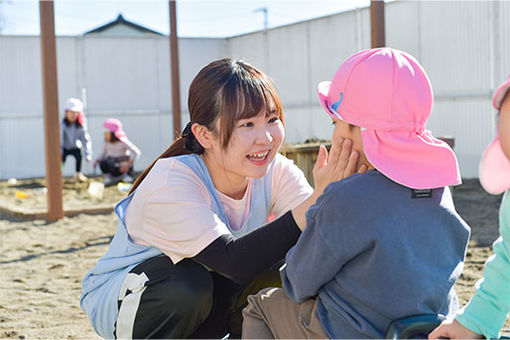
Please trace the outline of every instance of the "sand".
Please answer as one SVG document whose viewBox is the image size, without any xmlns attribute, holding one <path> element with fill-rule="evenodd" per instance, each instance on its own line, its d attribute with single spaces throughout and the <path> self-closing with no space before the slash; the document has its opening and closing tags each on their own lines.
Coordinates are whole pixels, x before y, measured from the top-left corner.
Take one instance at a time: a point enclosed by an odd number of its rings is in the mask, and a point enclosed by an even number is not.
<svg viewBox="0 0 510 340">
<path fill-rule="evenodd" d="M 108 244 L 116 229 L 115 216 L 111 213 L 96 215 L 81 214 L 73 217 L 66 217 L 58 222 L 48 223 L 44 220 L 24 221 L 4 216 L 0 216 L 0 291 L 0 338 L 98 338 L 85 315 L 79 307 L 79 298 L 81 291 L 81 280 L 85 274 L 107 250 Z M 483 262 L 491 252 L 490 245 L 498 234 L 497 213 L 501 196 L 490 196 L 483 191 L 476 180 L 467 180 L 463 185 L 454 189 L 453 193 L 458 211 L 471 226 L 473 231 L 473 237 L 468 251 L 465 270 L 456 286 L 461 304 L 465 303 L 472 294 L 474 282 L 482 275 Z M 43 180 L 33 180 L 20 182 L 15 186 L 9 186 L 4 182 L 0 182 L 0 205 L 24 205 L 24 210 L 33 207 L 45 209 L 44 194 L 30 191 L 45 184 Z M 109 206 L 126 194 L 115 187 L 106 188 L 103 200 L 95 203 L 87 197 L 86 190 L 88 183 L 77 184 L 67 181 L 65 192 L 67 208 L 77 204 L 84 207 L 91 203 Z M 29 197 L 21 199 L 14 196 L 19 189 L 29 193 Z M 506 330 L 510 330 L 507 321 Z"/>
</svg>

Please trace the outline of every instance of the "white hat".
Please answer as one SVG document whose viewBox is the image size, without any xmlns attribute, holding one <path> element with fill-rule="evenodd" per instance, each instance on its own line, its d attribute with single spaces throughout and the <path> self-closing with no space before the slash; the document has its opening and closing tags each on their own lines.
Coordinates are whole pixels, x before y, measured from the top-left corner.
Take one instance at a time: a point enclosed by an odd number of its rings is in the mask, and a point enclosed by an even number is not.
<svg viewBox="0 0 510 340">
<path fill-rule="evenodd" d="M 81 100 L 76 98 L 69 98 L 65 106 L 65 110 L 80 112 L 84 113 L 83 112 L 83 104 Z"/>
</svg>

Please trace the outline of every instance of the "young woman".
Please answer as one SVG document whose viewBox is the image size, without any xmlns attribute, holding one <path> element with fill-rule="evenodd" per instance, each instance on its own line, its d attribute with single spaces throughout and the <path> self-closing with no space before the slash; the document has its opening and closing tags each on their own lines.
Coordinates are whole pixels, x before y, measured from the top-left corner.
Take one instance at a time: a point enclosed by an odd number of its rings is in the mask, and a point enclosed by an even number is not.
<svg viewBox="0 0 510 340">
<path fill-rule="evenodd" d="M 137 178 L 129 195 L 116 206 L 118 228 L 108 251 L 84 278 L 81 304 L 99 335 L 106 338 L 218 338 L 230 333 L 231 338 L 240 336 L 242 307 L 246 304 L 246 295 L 273 284 L 279 278 L 278 271 L 269 269 L 277 265 L 305 227 L 305 212 L 328 184 L 354 172 L 358 154 L 351 151 L 351 140 L 333 145 L 329 155 L 323 146 L 320 150 L 314 172 L 315 191 L 310 187 L 301 171 L 289 160 L 277 153 L 284 139 L 282 107 L 273 85 L 263 73 L 244 62 L 222 59 L 211 63 L 201 70 L 190 85 L 188 103 L 191 120 L 180 137 Z M 277 217 L 268 223 L 270 216 Z"/>
</svg>

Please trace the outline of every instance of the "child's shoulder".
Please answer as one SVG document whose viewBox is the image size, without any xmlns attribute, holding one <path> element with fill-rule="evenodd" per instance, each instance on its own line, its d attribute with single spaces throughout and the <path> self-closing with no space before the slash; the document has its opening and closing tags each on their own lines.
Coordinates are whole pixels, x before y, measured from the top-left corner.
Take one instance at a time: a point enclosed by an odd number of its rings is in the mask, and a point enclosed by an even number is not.
<svg viewBox="0 0 510 340">
<path fill-rule="evenodd" d="M 393 182 L 376 170 L 370 170 L 365 173 L 357 173 L 341 180 L 333 183 L 328 186 L 329 190 L 340 191 L 346 194 L 361 195 L 365 195 L 371 192 L 378 192 L 385 189 L 393 188 L 397 184 Z"/>
</svg>

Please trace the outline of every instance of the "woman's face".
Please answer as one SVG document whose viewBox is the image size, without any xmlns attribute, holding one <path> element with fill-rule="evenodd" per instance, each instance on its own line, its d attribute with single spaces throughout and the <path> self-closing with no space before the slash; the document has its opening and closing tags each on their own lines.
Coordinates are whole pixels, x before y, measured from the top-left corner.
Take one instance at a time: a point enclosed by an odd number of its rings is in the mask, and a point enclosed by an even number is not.
<svg viewBox="0 0 510 340">
<path fill-rule="evenodd" d="M 71 123 L 72 123 L 76 122 L 78 118 L 79 112 L 77 111 L 66 110 L 65 112 L 67 120 Z"/>
<path fill-rule="evenodd" d="M 282 144 L 284 137 L 284 131 L 283 124 L 275 110 L 266 115 L 265 108 L 261 113 L 254 117 L 240 120 L 235 123 L 233 132 L 227 149 L 224 149 L 219 138 L 214 141 L 214 145 L 209 150 L 212 157 L 207 157 L 216 164 L 213 167 L 215 174 L 226 177 L 230 183 L 236 183 L 245 182 L 247 177 L 256 178 L 260 178 L 267 174 L 268 168 Z M 217 131 L 220 131 L 218 121 Z"/>
</svg>

